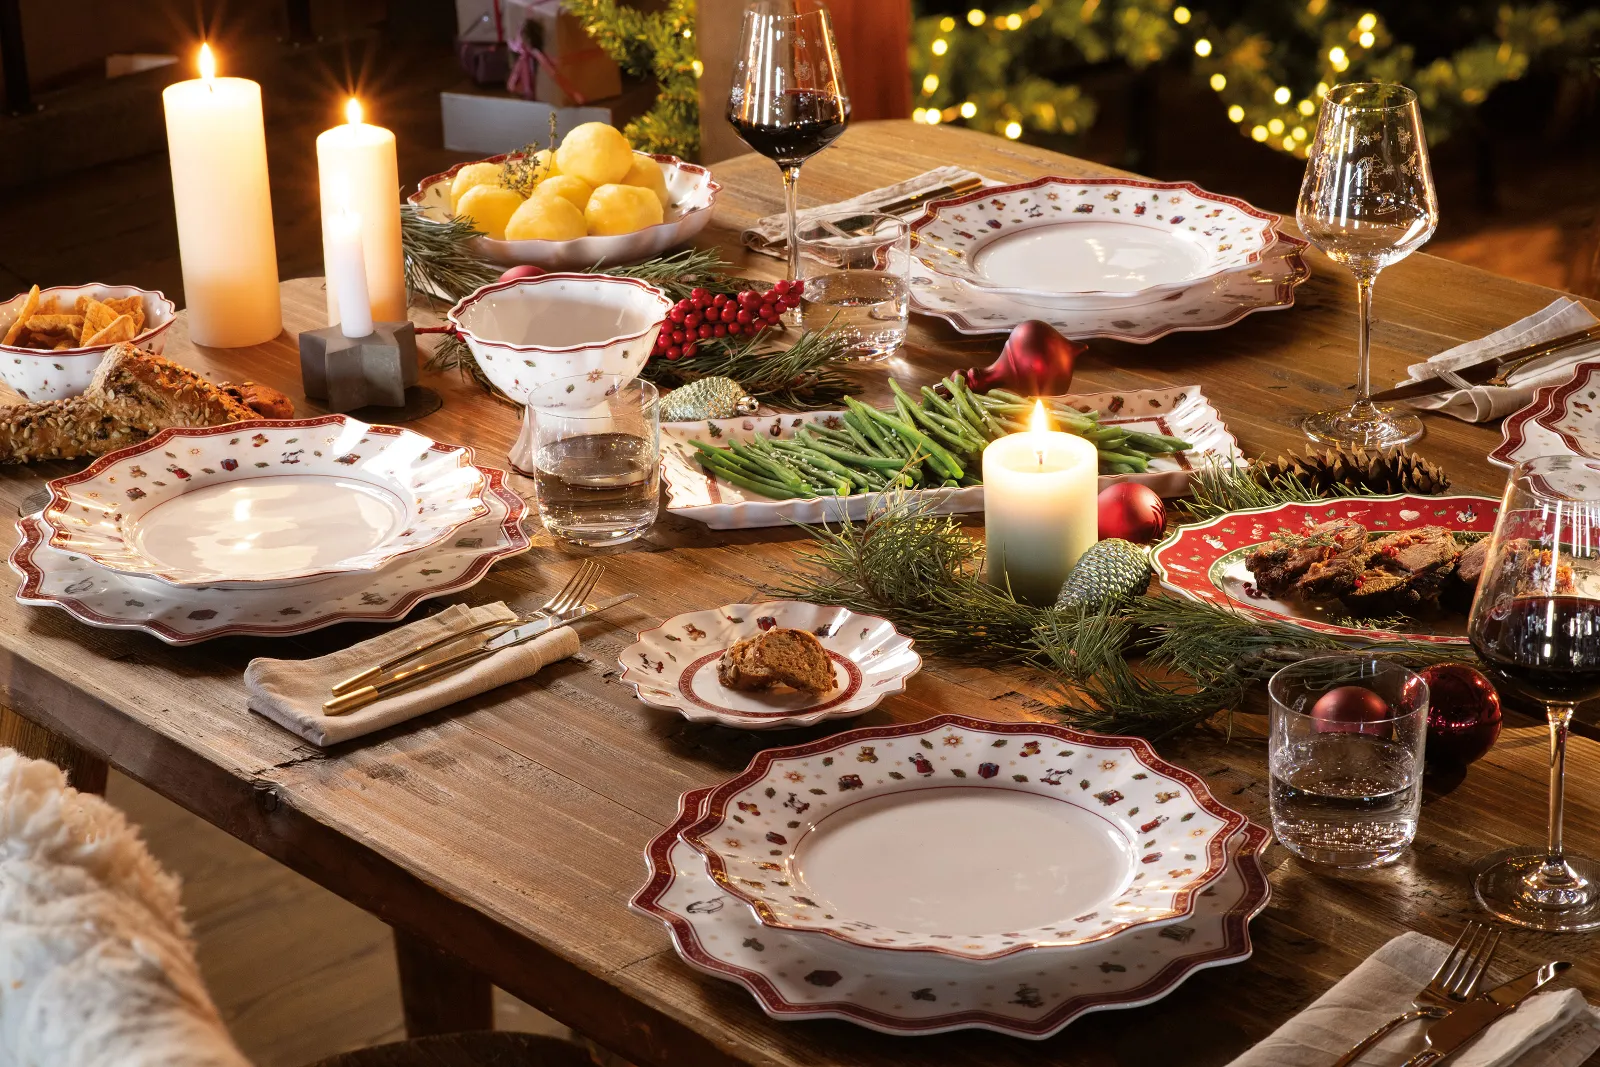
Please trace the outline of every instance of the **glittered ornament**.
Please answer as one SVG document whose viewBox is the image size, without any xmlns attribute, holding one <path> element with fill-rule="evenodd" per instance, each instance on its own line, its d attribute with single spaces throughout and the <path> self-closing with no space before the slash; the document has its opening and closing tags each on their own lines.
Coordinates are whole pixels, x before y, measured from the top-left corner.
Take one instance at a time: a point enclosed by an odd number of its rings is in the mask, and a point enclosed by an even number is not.
<svg viewBox="0 0 1600 1067">
<path fill-rule="evenodd" d="M 1112 484 L 1098 495 L 1098 535 L 1101 539 L 1118 538 L 1140 544 L 1153 542 L 1162 535 L 1165 525 L 1164 505 L 1160 496 L 1146 486 L 1131 481 Z"/>
<path fill-rule="evenodd" d="M 1446 662 L 1428 667 L 1419 672 L 1429 688 L 1429 713 L 1426 761 L 1429 765 L 1463 767 L 1484 755 L 1498 738 L 1503 720 L 1499 696 L 1489 679 L 1470 665 Z"/>
<path fill-rule="evenodd" d="M 1357 685 L 1347 685 L 1335 688 L 1323 694 L 1313 705 L 1309 713 L 1315 721 L 1315 730 L 1320 733 L 1358 733 L 1380 735 L 1388 733 L 1388 725 L 1382 721 L 1394 718 L 1395 714 L 1389 703 L 1371 689 Z"/>
<path fill-rule="evenodd" d="M 694 421 L 725 418 L 754 413 L 758 407 L 757 403 L 738 382 L 729 378 L 712 376 L 697 379 L 667 393 L 660 402 L 660 420 L 669 422 Z"/>
<path fill-rule="evenodd" d="M 500 275 L 499 281 L 504 282 L 540 277 L 546 273 L 542 268 L 529 264 L 523 264 L 509 268 Z"/>
<path fill-rule="evenodd" d="M 973 390 L 981 392 L 1000 387 L 1027 396 L 1046 396 L 1063 394 L 1069 391 L 1076 359 L 1088 346 L 1069 340 L 1048 323 L 1041 320 L 1026 320 L 1012 330 L 998 359 L 988 367 L 972 368 L 962 372 Z"/>
</svg>

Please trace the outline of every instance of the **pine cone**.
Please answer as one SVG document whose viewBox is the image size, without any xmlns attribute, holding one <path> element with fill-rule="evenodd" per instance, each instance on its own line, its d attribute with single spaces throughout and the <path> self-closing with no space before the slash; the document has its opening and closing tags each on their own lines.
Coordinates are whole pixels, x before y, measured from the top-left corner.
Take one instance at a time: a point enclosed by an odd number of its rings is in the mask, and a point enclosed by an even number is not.
<svg viewBox="0 0 1600 1067">
<path fill-rule="evenodd" d="M 1272 460 L 1260 458 L 1252 466 L 1257 481 L 1266 486 L 1282 476 L 1293 476 L 1319 495 L 1328 493 L 1336 486 L 1379 494 L 1411 493 L 1423 495 L 1437 495 L 1448 491 L 1450 479 L 1443 469 L 1422 458 L 1403 451 L 1374 452 L 1363 449 L 1334 447 L 1321 450 L 1310 449 L 1303 456 L 1293 452 Z"/>
</svg>

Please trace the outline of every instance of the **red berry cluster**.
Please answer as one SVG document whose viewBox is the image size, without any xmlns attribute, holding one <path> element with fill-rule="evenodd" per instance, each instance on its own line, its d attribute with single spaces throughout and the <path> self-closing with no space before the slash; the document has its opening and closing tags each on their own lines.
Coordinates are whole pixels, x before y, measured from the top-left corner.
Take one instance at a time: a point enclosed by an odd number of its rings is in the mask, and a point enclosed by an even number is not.
<svg viewBox="0 0 1600 1067">
<path fill-rule="evenodd" d="M 767 291 L 744 290 L 732 295 L 711 293 L 703 288 L 696 288 L 670 310 L 659 334 L 652 355 L 674 360 L 695 355 L 699 341 L 725 337 L 752 336 L 779 324 L 782 313 L 798 305 L 804 284 L 801 280 L 777 282 Z"/>
</svg>

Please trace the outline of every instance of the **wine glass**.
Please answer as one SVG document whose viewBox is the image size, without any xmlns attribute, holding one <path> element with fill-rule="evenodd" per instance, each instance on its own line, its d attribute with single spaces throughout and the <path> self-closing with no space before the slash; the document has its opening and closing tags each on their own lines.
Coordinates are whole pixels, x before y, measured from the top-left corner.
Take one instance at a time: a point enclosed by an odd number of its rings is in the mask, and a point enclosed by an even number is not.
<svg viewBox="0 0 1600 1067">
<path fill-rule="evenodd" d="M 1357 281 L 1359 305 L 1359 360 L 1355 403 L 1347 410 L 1321 412 L 1301 417 L 1300 426 L 1311 439 L 1327 443 L 1382 449 L 1415 441 L 1424 430 L 1416 415 L 1398 415 L 1369 401 L 1370 324 L 1373 284 L 1380 270 L 1405 257 L 1428 240 L 1437 226 L 1438 206 L 1416 94 L 1404 86 L 1376 83 L 1353 83 L 1334 86 L 1325 96 L 1297 205 L 1296 218 L 1305 237 L 1332 260 L 1351 269 Z"/>
<path fill-rule="evenodd" d="M 1563 844 L 1564 763 L 1568 731 L 1576 703 L 1600 693 L 1600 461 L 1579 456 L 1543 456 L 1522 463 L 1511 473 L 1468 625 L 1471 643 L 1501 688 L 1544 703 L 1550 730 L 1549 820 L 1546 846 L 1506 849 L 1482 860 L 1473 884 L 1479 901 L 1502 920 L 1539 930 L 1574 931 L 1600 927 L 1600 863 L 1565 852 Z"/>
<path fill-rule="evenodd" d="M 765 0 L 750 5 L 745 12 L 738 60 L 733 77 L 727 117 L 740 137 L 754 150 L 774 160 L 781 169 L 786 195 L 788 279 L 798 279 L 800 250 L 796 234 L 800 164 L 838 138 L 847 126 L 849 111 L 830 15 L 820 0 Z"/>
</svg>

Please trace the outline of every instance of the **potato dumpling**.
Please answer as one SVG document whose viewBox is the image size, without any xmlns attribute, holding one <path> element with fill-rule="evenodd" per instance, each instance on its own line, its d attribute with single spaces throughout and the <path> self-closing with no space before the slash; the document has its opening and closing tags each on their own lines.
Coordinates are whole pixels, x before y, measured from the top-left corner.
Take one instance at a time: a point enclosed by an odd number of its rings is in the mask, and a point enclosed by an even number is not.
<svg viewBox="0 0 1600 1067">
<path fill-rule="evenodd" d="M 588 233 L 584 215 L 568 200 L 559 194 L 532 196 L 518 207 L 505 227 L 506 240 L 541 240 L 564 241 L 583 237 Z"/>
<path fill-rule="evenodd" d="M 540 182 L 533 191 L 533 196 L 556 196 L 567 200 L 581 213 L 585 209 L 593 191 L 589 184 L 571 175 L 555 175 Z"/>
<path fill-rule="evenodd" d="M 476 228 L 491 239 L 504 240 L 507 223 L 524 201 L 517 192 L 498 185 L 477 185 L 467 190 L 461 198 L 456 210 L 457 218 L 470 218 Z"/>
<path fill-rule="evenodd" d="M 589 232 L 593 235 L 617 235 L 631 233 L 648 226 L 662 223 L 664 216 L 662 205 L 653 192 L 641 187 L 618 184 L 605 184 L 596 189 L 590 199 L 585 213 Z"/>
<path fill-rule="evenodd" d="M 664 210 L 671 205 L 663 172 L 659 164 L 647 154 L 635 153 L 629 170 L 622 180 L 621 184 L 649 189 L 656 195 Z"/>
<path fill-rule="evenodd" d="M 594 187 L 620 182 L 632 166 L 633 152 L 625 137 L 612 126 L 598 121 L 580 125 L 568 133 L 556 151 L 555 160 L 560 173 L 577 177 Z"/>
<path fill-rule="evenodd" d="M 553 151 L 549 149 L 541 149 L 535 153 L 534 159 L 541 179 L 561 173 L 556 163 Z"/>
<path fill-rule="evenodd" d="M 456 174 L 451 184 L 450 197 L 452 213 L 456 212 L 461 199 L 467 191 L 474 187 L 482 185 L 501 185 L 503 181 L 503 169 L 501 163 L 475 162 L 462 167 Z"/>
</svg>

